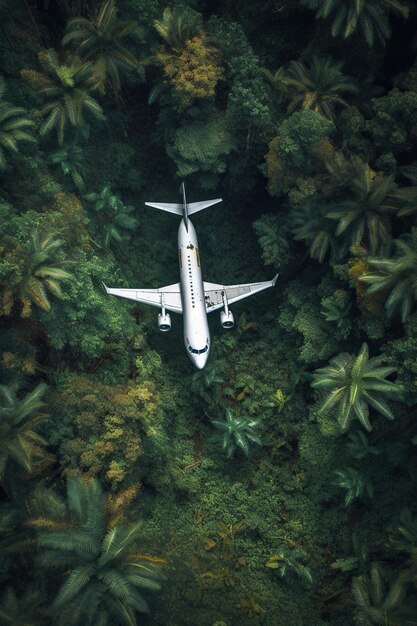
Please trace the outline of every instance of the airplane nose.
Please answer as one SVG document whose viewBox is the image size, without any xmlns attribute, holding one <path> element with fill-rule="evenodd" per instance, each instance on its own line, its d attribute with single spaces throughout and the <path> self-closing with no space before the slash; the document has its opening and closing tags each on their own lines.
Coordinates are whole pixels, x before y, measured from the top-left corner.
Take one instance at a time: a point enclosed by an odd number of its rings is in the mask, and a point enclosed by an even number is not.
<svg viewBox="0 0 417 626">
<path fill-rule="evenodd" d="M 206 352 L 205 354 L 203 354 L 196 356 L 194 362 L 195 366 L 199 369 L 203 369 L 205 366 L 207 361 L 208 355 Z"/>
</svg>

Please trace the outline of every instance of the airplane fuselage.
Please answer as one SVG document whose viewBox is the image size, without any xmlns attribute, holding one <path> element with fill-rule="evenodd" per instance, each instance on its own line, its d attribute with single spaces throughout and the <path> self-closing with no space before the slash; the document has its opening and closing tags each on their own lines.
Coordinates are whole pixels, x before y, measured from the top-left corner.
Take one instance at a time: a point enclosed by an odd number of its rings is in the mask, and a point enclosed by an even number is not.
<svg viewBox="0 0 417 626">
<path fill-rule="evenodd" d="M 180 275 L 180 283 L 183 317 L 184 341 L 188 356 L 197 368 L 202 369 L 206 363 L 210 348 L 210 339 L 205 298 L 204 285 L 202 275 L 200 255 L 197 236 L 194 226 L 188 218 L 188 231 L 183 218 L 178 229 L 178 248 Z"/>
</svg>

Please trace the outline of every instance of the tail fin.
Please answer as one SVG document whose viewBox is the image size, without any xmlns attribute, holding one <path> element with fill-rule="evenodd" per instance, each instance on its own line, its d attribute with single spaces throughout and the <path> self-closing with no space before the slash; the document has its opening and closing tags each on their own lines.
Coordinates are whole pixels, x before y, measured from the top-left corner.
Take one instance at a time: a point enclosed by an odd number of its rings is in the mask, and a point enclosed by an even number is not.
<svg viewBox="0 0 417 626">
<path fill-rule="evenodd" d="M 183 201 L 183 217 L 185 224 L 186 229 L 188 233 L 188 210 L 185 191 L 185 186 L 184 182 L 182 182 L 180 188 L 180 193 L 182 193 Z"/>
<path fill-rule="evenodd" d="M 217 199 L 197 202 L 188 204 L 187 207 L 188 211 L 188 215 L 191 215 L 220 202 L 222 201 L 222 197 Z"/>
<path fill-rule="evenodd" d="M 145 202 L 146 205 L 166 211 L 175 214 L 183 216 L 186 227 L 188 231 L 188 216 L 198 212 L 223 200 L 221 198 L 205 201 L 196 202 L 188 204 L 187 205 L 184 182 L 182 182 L 180 188 L 180 193 L 182 194 L 183 204 L 175 203 L 161 203 Z"/>
</svg>

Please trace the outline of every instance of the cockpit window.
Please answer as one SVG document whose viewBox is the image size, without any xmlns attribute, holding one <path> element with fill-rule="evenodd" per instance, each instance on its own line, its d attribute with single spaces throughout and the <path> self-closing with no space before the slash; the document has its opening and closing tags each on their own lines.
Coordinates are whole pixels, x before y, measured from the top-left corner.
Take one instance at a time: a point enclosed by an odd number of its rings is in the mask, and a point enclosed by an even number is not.
<svg viewBox="0 0 417 626">
<path fill-rule="evenodd" d="M 202 354 L 208 351 L 208 345 L 207 345 L 202 349 L 195 349 L 191 346 L 189 344 L 188 348 L 191 354 Z"/>
</svg>

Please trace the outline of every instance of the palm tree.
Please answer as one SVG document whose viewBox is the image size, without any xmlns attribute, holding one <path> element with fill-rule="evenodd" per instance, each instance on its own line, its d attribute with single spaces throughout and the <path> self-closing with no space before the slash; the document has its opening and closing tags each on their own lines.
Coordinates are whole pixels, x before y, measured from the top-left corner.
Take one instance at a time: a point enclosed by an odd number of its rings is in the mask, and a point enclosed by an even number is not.
<svg viewBox="0 0 417 626">
<path fill-rule="evenodd" d="M 46 616 L 47 612 L 45 608 L 45 598 L 38 590 L 33 587 L 28 587 L 23 594 L 17 594 L 12 588 L 8 588 L 0 600 L 0 621 L 3 626 L 38 626 L 45 623 L 42 618 Z"/>
<path fill-rule="evenodd" d="M 341 36 L 346 39 L 352 35 L 355 31 L 360 30 L 369 46 L 373 46 L 375 39 L 384 45 L 386 40 L 391 36 L 391 30 L 389 24 L 389 12 L 408 18 L 408 7 L 398 0 L 300 0 L 303 5 L 312 9 L 318 9 L 315 17 L 323 19 L 333 18 L 331 32 L 334 37 Z"/>
<path fill-rule="evenodd" d="M 74 131 L 86 134 L 88 130 L 88 125 L 84 116 L 89 115 L 96 119 L 101 120 L 105 119 L 101 106 L 89 93 L 91 89 L 91 80 L 93 67 L 91 63 L 80 64 L 79 60 L 73 59 L 70 65 L 61 64 L 55 51 L 49 50 L 38 53 L 38 57 L 46 73 L 25 69 L 20 72 L 22 76 L 39 94 L 46 102 L 38 111 L 40 116 L 45 118 L 40 128 L 40 135 L 48 135 L 52 130 L 56 129 L 59 145 L 63 143 L 66 131 L 69 126 Z"/>
<path fill-rule="evenodd" d="M 341 428 L 345 431 L 355 416 L 369 432 L 372 428 L 369 418 L 369 406 L 388 419 L 394 419 L 394 415 L 384 399 L 395 399 L 402 391 L 400 387 L 385 378 L 397 370 L 395 366 L 383 366 L 384 356 L 369 357 L 368 345 L 364 342 L 357 357 L 350 354 L 343 353 L 331 359 L 329 366 L 316 370 L 312 384 L 313 388 L 325 390 L 326 394 L 319 410 L 320 415 L 334 411 Z"/>
<path fill-rule="evenodd" d="M 133 206 L 126 205 L 115 195 L 111 191 L 110 186 L 106 185 L 99 193 L 91 193 L 84 195 L 85 199 L 92 203 L 92 207 L 96 213 L 97 217 L 97 229 L 102 237 L 104 242 L 104 247 L 108 248 L 113 241 L 120 243 L 122 239 L 122 234 L 119 229 L 128 230 L 133 230 L 137 223 L 135 218 L 129 215 L 135 210 Z"/>
<path fill-rule="evenodd" d="M 32 472 L 34 465 L 34 459 L 42 455 L 42 446 L 47 445 L 47 441 L 35 430 L 48 416 L 41 412 L 44 405 L 42 398 L 46 390 L 46 385 L 41 383 L 33 390 L 21 398 L 18 397 L 18 387 L 1 385 L 0 390 L 0 480 L 4 475 L 8 461 L 13 460 L 28 472 Z"/>
<path fill-rule="evenodd" d="M 287 73 L 284 67 L 280 66 L 274 73 L 264 67 L 259 70 L 261 74 L 265 79 L 269 87 L 273 103 L 280 104 L 289 92 L 289 88 L 294 82 L 292 78 Z"/>
<path fill-rule="evenodd" d="M 252 419 L 248 420 L 241 417 L 236 417 L 230 409 L 226 409 L 225 420 L 212 420 L 212 423 L 219 432 L 210 437 L 210 442 L 221 445 L 224 452 L 226 452 L 228 458 L 231 458 L 236 452 L 239 447 L 246 456 L 249 452 L 249 447 L 251 443 L 260 445 L 261 441 L 256 431 L 259 423 L 257 420 Z"/>
<path fill-rule="evenodd" d="M 333 484 L 346 490 L 345 499 L 345 506 L 349 506 L 355 498 L 361 498 L 366 495 L 370 498 L 372 498 L 374 494 L 373 486 L 369 481 L 356 470 L 350 467 L 349 467 L 335 471 L 336 477 Z"/>
<path fill-rule="evenodd" d="M 309 247 L 311 258 L 317 259 L 321 264 L 328 253 L 332 260 L 337 260 L 343 257 L 347 251 L 347 244 L 342 241 L 340 245 L 335 235 L 335 227 L 333 221 L 327 218 L 322 205 L 314 201 L 306 202 L 291 210 L 290 219 L 292 233 L 296 241 L 304 241 Z"/>
<path fill-rule="evenodd" d="M 75 186 L 80 190 L 84 189 L 85 184 L 82 175 L 85 165 L 83 161 L 83 149 L 75 143 L 70 144 L 64 145 L 58 150 L 51 155 L 51 162 L 56 165 L 59 165 L 64 175 L 71 177 Z"/>
<path fill-rule="evenodd" d="M 68 476 L 66 488 L 66 498 L 45 490 L 39 490 L 33 506 L 37 515 L 29 520 L 28 524 L 36 530 L 39 549 L 38 566 L 58 576 L 59 588 L 52 605 L 58 624 L 92 626 L 116 623 L 128 626 L 137 626 L 136 614 L 150 611 L 141 589 L 156 590 L 160 588 L 158 569 L 153 562 L 161 560 L 138 552 L 137 545 L 141 527 L 140 523 L 125 525 L 120 521 L 120 511 L 113 511 L 97 479 L 87 480 L 81 477 Z"/>
<path fill-rule="evenodd" d="M 411 233 L 404 234 L 398 239 L 394 240 L 395 252 L 391 258 L 371 258 L 367 260 L 371 272 L 361 275 L 360 281 L 369 284 L 368 293 L 375 293 L 381 291 L 387 295 L 385 303 L 386 312 L 389 318 L 399 314 L 403 323 L 406 322 L 412 311 L 417 298 L 417 228 L 413 228 Z"/>
<path fill-rule="evenodd" d="M 401 552 L 405 552 L 409 554 L 411 562 L 415 564 L 417 561 L 417 517 L 412 515 L 411 511 L 407 507 L 401 510 L 398 523 L 390 529 L 388 544 L 391 548 Z"/>
<path fill-rule="evenodd" d="M 287 72 L 288 77 L 291 78 L 291 90 L 293 94 L 288 106 L 288 111 L 292 112 L 297 109 L 311 109 L 334 121 L 335 117 L 334 110 L 336 106 L 348 107 L 348 102 L 342 97 L 346 94 L 357 94 L 357 87 L 352 83 L 350 78 L 341 72 L 343 63 L 332 59 L 328 57 L 324 58 L 314 56 L 309 64 L 297 61 L 290 62 Z"/>
<path fill-rule="evenodd" d="M 34 125 L 34 122 L 26 116 L 26 112 L 24 108 L 16 106 L 8 102 L 3 99 L 6 87 L 4 79 L 0 76 L 0 170 L 6 169 L 6 156 L 4 151 L 19 152 L 18 143 L 22 141 L 31 142 L 36 142 L 35 138 L 27 132 L 27 129 Z"/>
<path fill-rule="evenodd" d="M 138 70 L 140 66 L 135 57 L 122 45 L 121 40 L 132 34 L 135 28 L 135 23 L 131 21 L 123 21 L 118 18 L 118 11 L 115 0 L 104 0 L 95 17 L 90 20 L 83 17 L 79 17 L 72 19 L 68 22 L 62 42 L 63 46 L 72 45 L 76 55 L 89 64 L 93 65 L 93 80 L 94 86 L 104 95 L 107 82 L 117 92 L 121 89 L 120 70 L 126 70 L 131 69 Z"/>
<path fill-rule="evenodd" d="M 71 274 L 62 268 L 71 261 L 59 259 L 63 242 L 55 234 L 50 233 L 41 238 L 38 232 L 34 231 L 31 235 L 31 240 L 23 250 L 23 267 L 22 276 L 17 288 L 20 300 L 23 306 L 21 316 L 26 317 L 30 314 L 32 302 L 43 310 L 49 311 L 51 307 L 48 292 L 57 297 L 62 297 L 59 281 L 71 278 Z"/>
<path fill-rule="evenodd" d="M 205 402 L 209 403 L 211 398 L 211 392 L 215 386 L 225 382 L 214 365 L 210 364 L 203 369 L 194 373 L 191 379 L 191 384 L 190 388 L 192 392 L 198 394 Z"/>
<path fill-rule="evenodd" d="M 175 8 L 168 7 L 164 9 L 162 20 L 155 20 L 154 25 L 158 33 L 171 48 L 178 50 L 184 45 L 186 41 L 192 39 L 201 29 L 201 25 L 199 22 L 199 14 L 194 15 L 184 7 L 180 6 L 173 7 Z"/>
<path fill-rule="evenodd" d="M 397 577 L 387 589 L 378 563 L 372 563 L 370 576 L 363 576 L 353 577 L 352 584 L 352 593 L 358 609 L 358 619 L 360 623 L 390 626 L 417 626 L 417 620 L 415 616 L 415 608 L 408 607 L 405 602 L 407 588 L 412 578 L 409 571 L 405 570 L 399 573 Z"/>
<path fill-rule="evenodd" d="M 352 167 L 346 179 L 346 187 L 348 185 L 350 198 L 341 200 L 324 206 L 323 210 L 327 218 L 337 221 L 335 234 L 342 237 L 347 247 L 358 246 L 363 243 L 367 245 L 371 254 L 386 253 L 389 249 L 391 241 L 391 226 L 389 216 L 395 209 L 389 199 L 389 195 L 393 189 L 394 185 L 391 177 L 378 176 L 367 164 L 362 162 L 360 167 L 357 161 Z"/>
</svg>

